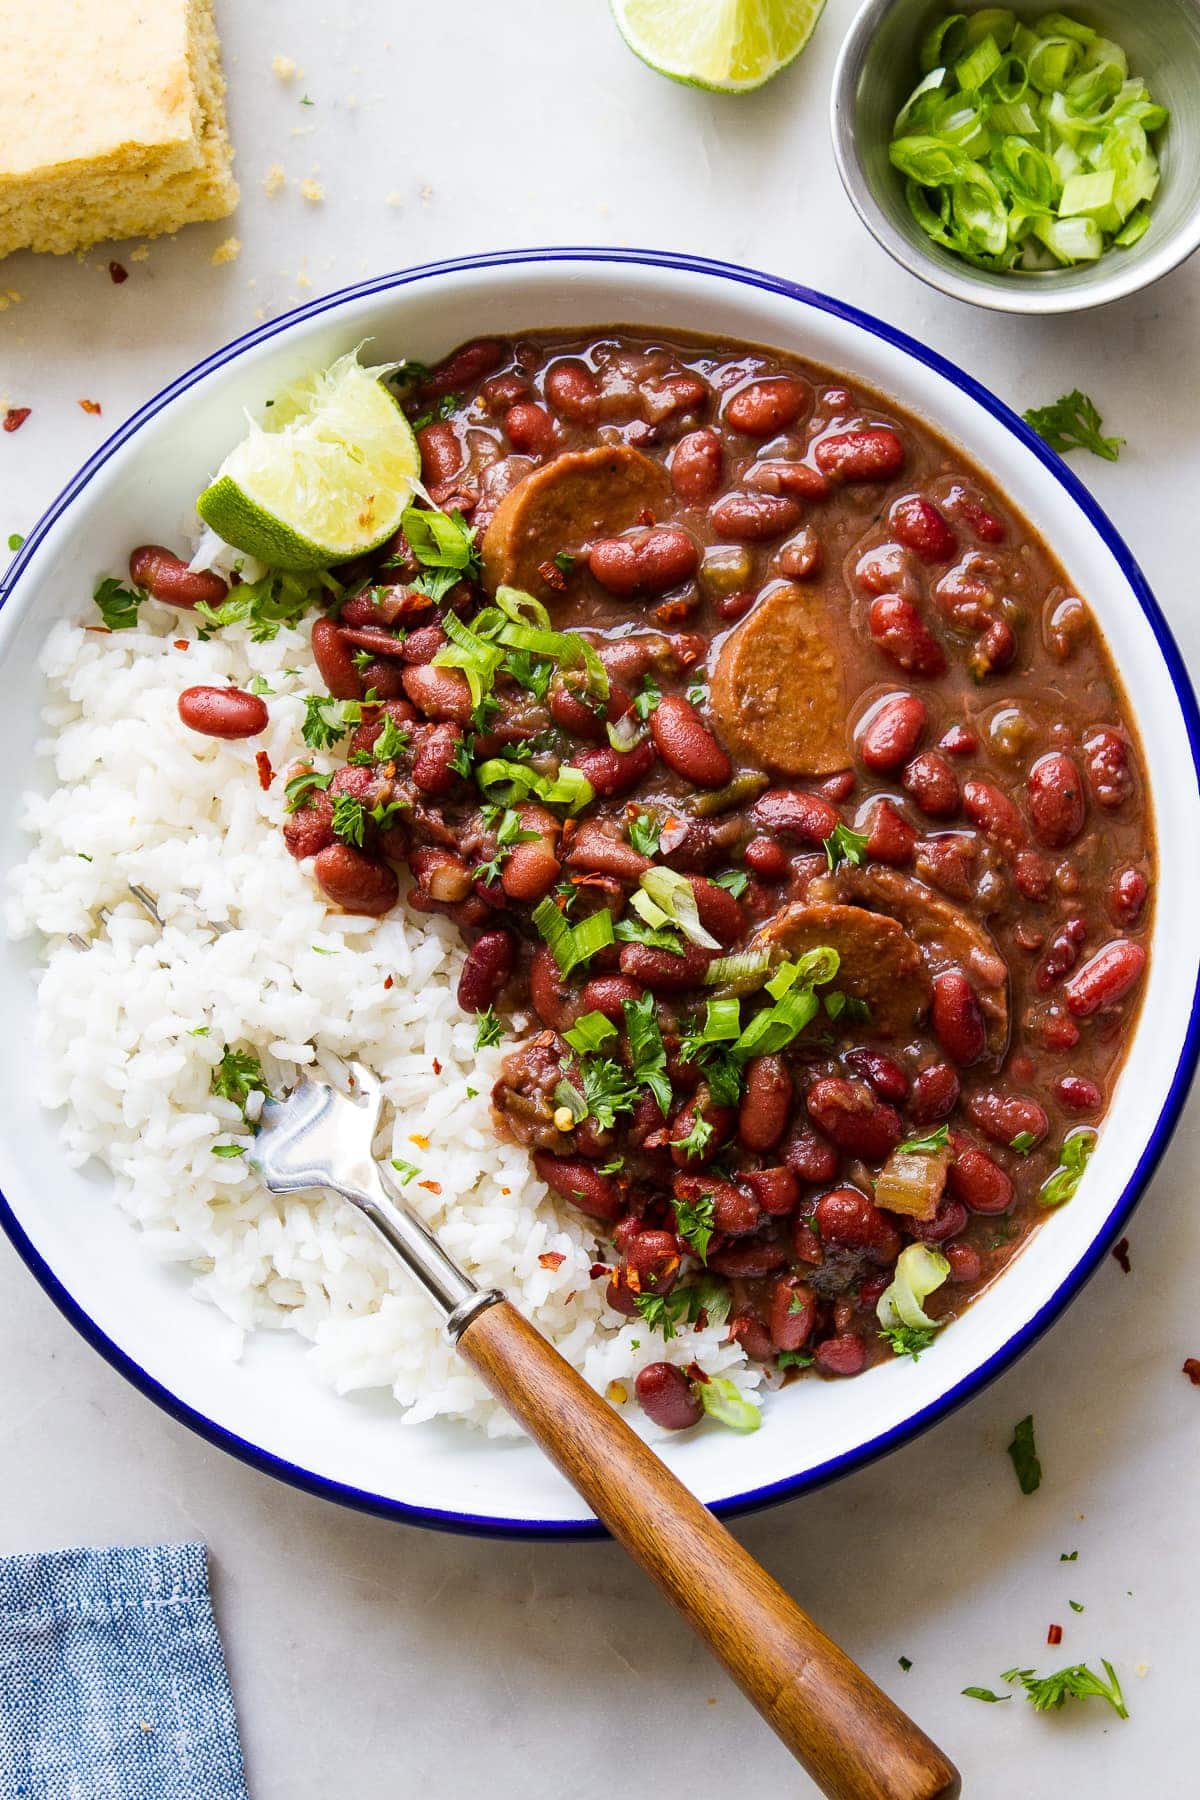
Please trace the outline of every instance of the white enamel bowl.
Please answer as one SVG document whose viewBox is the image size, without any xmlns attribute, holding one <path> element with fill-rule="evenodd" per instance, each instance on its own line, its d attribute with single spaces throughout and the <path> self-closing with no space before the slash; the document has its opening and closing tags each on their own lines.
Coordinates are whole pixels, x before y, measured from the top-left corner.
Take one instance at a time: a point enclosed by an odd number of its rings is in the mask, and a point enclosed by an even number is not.
<svg viewBox="0 0 1200 1800">
<path fill-rule="evenodd" d="M 472 334 L 617 322 L 724 335 L 792 350 L 872 384 L 961 444 L 1046 537 L 1099 617 L 1140 723 L 1158 819 L 1171 825 L 1157 892 L 1155 938 L 1141 1020 L 1096 1153 L 1076 1199 L 1048 1222 L 1007 1273 L 918 1364 L 905 1359 L 847 1383 L 798 1382 L 770 1400 L 762 1430 L 746 1439 L 711 1430 L 666 1441 L 664 1456 L 705 1501 L 731 1513 L 804 1491 L 893 1447 L 973 1394 L 1034 1340 L 1077 1291 L 1129 1216 L 1174 1126 L 1196 1059 L 1200 868 L 1199 719 L 1177 651 L 1128 549 L 1073 475 L 1004 406 L 967 375 L 879 322 L 819 295 L 748 270 L 653 253 L 572 250 L 514 253 L 400 272 L 316 302 L 222 349 L 155 397 L 101 448 L 44 516 L 0 585 L 0 868 L 21 855 L 17 797 L 37 780 L 33 752 L 41 697 L 35 659 L 53 619 L 84 604 L 97 574 L 121 567 L 131 545 L 180 519 L 253 410 L 288 380 L 369 338 L 374 356 L 432 359 Z M 531 1446 L 494 1444 L 455 1426 L 402 1428 L 389 1398 L 338 1400 L 313 1378 L 298 1340 L 262 1338 L 236 1364 L 226 1357 L 227 1331 L 216 1312 L 187 1297 L 181 1278 L 155 1264 L 109 1199 L 104 1171 L 66 1167 L 52 1118 L 35 1104 L 27 1048 L 33 1035 L 33 953 L 0 943 L 0 1221 L 36 1277 L 86 1338 L 146 1394 L 214 1442 L 271 1473 L 326 1496 L 421 1524 L 478 1532 L 580 1535 L 596 1529 L 575 1495 Z"/>
</svg>

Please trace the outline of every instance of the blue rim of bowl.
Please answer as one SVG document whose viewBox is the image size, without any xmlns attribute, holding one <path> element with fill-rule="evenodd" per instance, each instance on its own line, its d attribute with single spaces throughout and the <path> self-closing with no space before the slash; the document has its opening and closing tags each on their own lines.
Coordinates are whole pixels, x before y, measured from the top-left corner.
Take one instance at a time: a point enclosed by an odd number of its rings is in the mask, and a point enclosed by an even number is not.
<svg viewBox="0 0 1200 1800">
<path fill-rule="evenodd" d="M 980 405 L 1028 448 L 1086 517 L 1114 556 L 1151 627 L 1182 713 L 1194 764 L 1200 780 L 1200 711 L 1178 647 L 1138 564 L 1107 515 L 1065 463 L 993 393 L 939 354 L 858 308 L 775 275 L 698 256 L 650 250 L 563 246 L 487 253 L 417 266 L 367 280 L 313 301 L 230 341 L 160 390 L 99 447 L 42 515 L 0 582 L 0 607 L 5 603 L 41 541 L 104 464 L 145 422 L 201 379 L 256 345 L 347 303 L 448 274 L 558 261 L 629 265 L 704 275 L 788 298 L 859 328 L 928 367 Z M 1198 977 L 1177 1069 L 1135 1170 L 1081 1259 L 1047 1302 L 989 1358 L 945 1394 L 878 1436 L 807 1471 L 716 1502 L 711 1510 L 726 1518 L 754 1511 L 814 1490 L 898 1448 L 982 1391 L 1042 1335 L 1099 1265 L 1144 1192 L 1174 1130 L 1200 1056 L 1200 981 Z M 446 1531 L 502 1538 L 589 1539 L 608 1535 L 595 1520 L 517 1520 L 412 1505 L 338 1482 L 265 1451 L 180 1400 L 119 1347 L 78 1304 L 35 1248 L 0 1191 L 0 1226 L 52 1301 L 82 1336 L 124 1377 L 175 1419 L 247 1464 L 316 1496 L 396 1521 Z"/>
</svg>

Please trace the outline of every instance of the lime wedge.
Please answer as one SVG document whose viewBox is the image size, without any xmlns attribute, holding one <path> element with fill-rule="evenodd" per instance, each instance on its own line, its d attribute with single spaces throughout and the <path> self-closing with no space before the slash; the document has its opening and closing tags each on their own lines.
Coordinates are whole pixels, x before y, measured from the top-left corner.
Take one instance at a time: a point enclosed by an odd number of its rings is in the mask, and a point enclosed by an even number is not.
<svg viewBox="0 0 1200 1800">
<path fill-rule="evenodd" d="M 281 570 L 313 570 L 348 560 L 377 547 L 396 531 L 420 474 L 420 453 L 409 421 L 380 379 L 389 367 L 362 367 L 356 350 L 280 391 L 261 426 L 254 423 L 196 503 L 199 515 L 225 542 Z"/>
<path fill-rule="evenodd" d="M 686 84 L 720 92 L 743 92 L 758 88 L 794 59 L 806 45 L 823 10 L 824 0 L 711 0 L 705 5 L 693 0 L 611 0 L 617 24 L 629 47 L 654 70 Z"/>
</svg>

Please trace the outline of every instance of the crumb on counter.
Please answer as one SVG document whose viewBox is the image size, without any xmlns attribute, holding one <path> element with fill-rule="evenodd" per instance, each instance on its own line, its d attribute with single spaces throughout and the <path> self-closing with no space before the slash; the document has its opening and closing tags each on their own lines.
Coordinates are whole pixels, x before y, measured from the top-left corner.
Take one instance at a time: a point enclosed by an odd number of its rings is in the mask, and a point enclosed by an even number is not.
<svg viewBox="0 0 1200 1800">
<path fill-rule="evenodd" d="M 268 169 L 263 179 L 262 186 L 264 192 L 268 198 L 275 198 L 286 184 L 286 174 L 282 164 L 274 163 Z"/>
<path fill-rule="evenodd" d="M 226 239 L 213 250 L 209 260 L 212 265 L 219 266 L 236 260 L 241 250 L 241 242 L 235 235 Z"/>
<path fill-rule="evenodd" d="M 282 54 L 275 54 L 272 58 L 271 67 L 273 73 L 278 80 L 284 83 L 289 82 L 302 72 L 293 58 Z"/>
<path fill-rule="evenodd" d="M 315 204 L 323 202 L 325 197 L 325 190 L 322 184 L 310 176 L 299 182 L 299 192 L 305 201 Z"/>
</svg>

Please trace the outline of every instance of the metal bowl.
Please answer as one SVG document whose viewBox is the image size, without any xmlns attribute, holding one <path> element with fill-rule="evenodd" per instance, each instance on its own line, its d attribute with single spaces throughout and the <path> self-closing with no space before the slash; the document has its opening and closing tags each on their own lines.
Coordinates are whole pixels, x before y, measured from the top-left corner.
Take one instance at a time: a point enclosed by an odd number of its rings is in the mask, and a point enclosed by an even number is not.
<svg viewBox="0 0 1200 1800">
<path fill-rule="evenodd" d="M 1065 0 L 1063 10 L 1076 12 L 1127 50 L 1132 72 L 1145 78 L 1154 98 L 1168 107 L 1171 116 L 1158 144 L 1162 175 L 1147 232 L 1133 248 L 1110 250 L 1093 263 L 1039 272 L 995 272 L 977 267 L 927 238 L 910 213 L 901 179 L 888 160 L 894 118 L 918 80 L 917 49 L 928 28 L 951 8 L 948 0 L 865 0 L 843 44 L 834 75 L 831 103 L 833 145 L 841 179 L 858 213 L 878 242 L 909 271 L 948 295 L 1001 311 L 1035 314 L 1065 313 L 1103 305 L 1148 286 L 1185 260 L 1200 244 L 1200 5 L 1197 0 L 1088 0 L 1078 9 Z M 1018 15 L 1034 18 L 1048 10 L 1049 0 L 1009 0 Z"/>
</svg>

